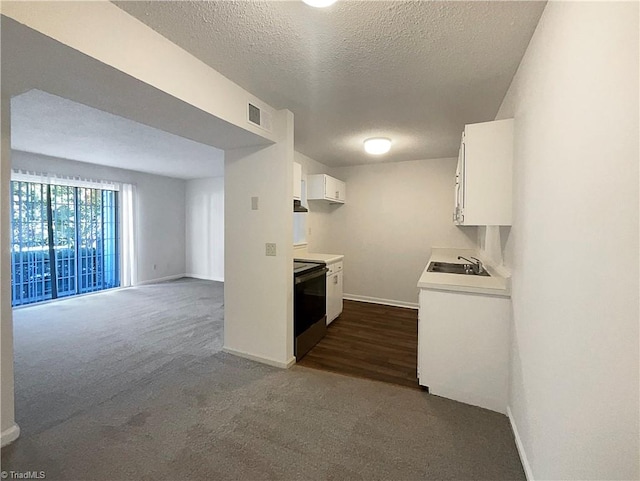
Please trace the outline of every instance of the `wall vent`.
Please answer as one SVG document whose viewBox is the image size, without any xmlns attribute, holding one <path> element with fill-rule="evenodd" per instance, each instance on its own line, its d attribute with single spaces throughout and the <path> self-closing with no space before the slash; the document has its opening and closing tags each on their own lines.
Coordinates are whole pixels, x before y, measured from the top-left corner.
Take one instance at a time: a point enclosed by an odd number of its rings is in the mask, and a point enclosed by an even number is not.
<svg viewBox="0 0 640 481">
<path fill-rule="evenodd" d="M 248 107 L 247 116 L 248 122 L 260 128 L 269 132 L 272 132 L 272 118 L 271 114 L 248 102 Z"/>
</svg>

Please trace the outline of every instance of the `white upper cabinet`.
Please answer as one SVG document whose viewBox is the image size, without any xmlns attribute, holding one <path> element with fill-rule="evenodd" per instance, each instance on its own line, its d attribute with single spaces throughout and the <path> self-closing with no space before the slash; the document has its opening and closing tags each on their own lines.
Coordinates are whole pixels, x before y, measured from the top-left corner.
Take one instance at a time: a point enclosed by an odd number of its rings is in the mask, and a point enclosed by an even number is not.
<svg viewBox="0 0 640 481">
<path fill-rule="evenodd" d="M 301 200 L 302 194 L 302 165 L 294 161 L 293 166 L 293 196 L 294 200 Z"/>
<path fill-rule="evenodd" d="M 453 219 L 457 225 L 475 226 L 496 225 L 512 225 L 512 175 L 513 153 L 513 118 L 497 121 L 466 125 L 463 135 L 458 158 L 455 181 L 455 203 Z"/>
<path fill-rule="evenodd" d="M 325 174 L 316 174 L 307 176 L 307 192 L 308 200 L 325 200 L 334 203 L 345 203 L 346 199 L 346 184 L 342 181 Z"/>
</svg>

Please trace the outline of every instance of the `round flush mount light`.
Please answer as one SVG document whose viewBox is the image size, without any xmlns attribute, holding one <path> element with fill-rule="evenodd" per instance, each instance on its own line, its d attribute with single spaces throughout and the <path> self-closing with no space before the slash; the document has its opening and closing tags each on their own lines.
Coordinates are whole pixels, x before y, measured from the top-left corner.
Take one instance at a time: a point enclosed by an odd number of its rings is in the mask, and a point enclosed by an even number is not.
<svg viewBox="0 0 640 481">
<path fill-rule="evenodd" d="M 318 8 L 324 8 L 329 6 L 336 2 L 336 0 L 302 0 L 304 3 L 310 6 Z"/>
<path fill-rule="evenodd" d="M 390 151 L 391 145 L 391 140 L 387 138 L 371 138 L 364 141 L 364 148 L 367 153 L 374 155 L 381 155 L 386 153 Z"/>
</svg>

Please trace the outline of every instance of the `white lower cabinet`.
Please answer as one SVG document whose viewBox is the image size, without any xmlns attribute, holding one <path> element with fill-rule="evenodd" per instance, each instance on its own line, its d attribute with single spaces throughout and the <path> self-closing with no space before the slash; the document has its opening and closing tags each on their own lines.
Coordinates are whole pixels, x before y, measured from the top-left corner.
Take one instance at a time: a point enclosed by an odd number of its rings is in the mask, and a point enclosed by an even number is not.
<svg viewBox="0 0 640 481">
<path fill-rule="evenodd" d="M 508 400 L 509 334 L 511 303 L 509 298 L 489 295 L 428 289 L 421 289 L 419 301 L 418 348 L 418 374 L 420 386 L 428 387 L 431 394 L 482 407 L 505 414 Z"/>
<path fill-rule="evenodd" d="M 327 274 L 327 299 L 326 303 L 327 319 L 327 326 L 340 315 L 343 309 L 343 279 L 342 260 L 331 264 L 327 264 L 328 271 Z"/>
</svg>

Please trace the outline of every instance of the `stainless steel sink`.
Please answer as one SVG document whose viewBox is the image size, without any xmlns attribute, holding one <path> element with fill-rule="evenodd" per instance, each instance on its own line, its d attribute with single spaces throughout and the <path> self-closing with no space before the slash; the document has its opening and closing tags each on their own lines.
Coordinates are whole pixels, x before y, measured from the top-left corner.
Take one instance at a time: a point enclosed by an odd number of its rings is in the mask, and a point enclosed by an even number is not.
<svg viewBox="0 0 640 481">
<path fill-rule="evenodd" d="M 431 262 L 428 267 L 427 271 L 430 272 L 445 273 L 458 274 L 480 276 L 490 277 L 490 274 L 485 270 L 477 274 L 475 273 L 471 264 L 462 264 L 442 262 Z"/>
</svg>

